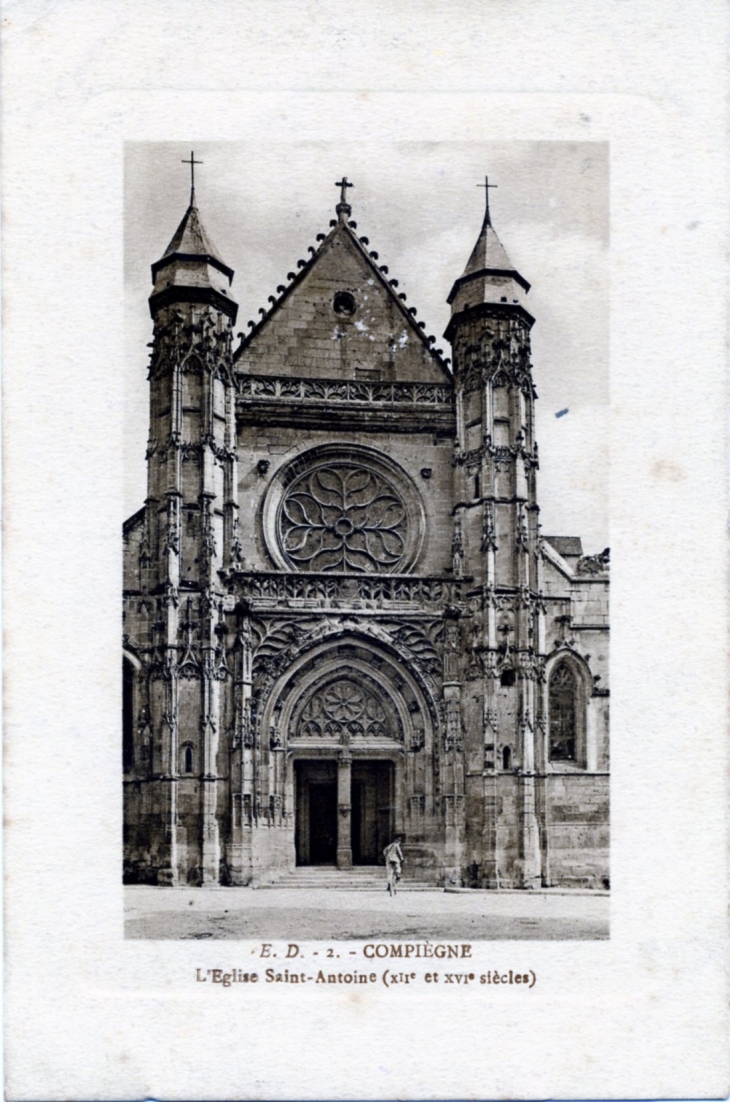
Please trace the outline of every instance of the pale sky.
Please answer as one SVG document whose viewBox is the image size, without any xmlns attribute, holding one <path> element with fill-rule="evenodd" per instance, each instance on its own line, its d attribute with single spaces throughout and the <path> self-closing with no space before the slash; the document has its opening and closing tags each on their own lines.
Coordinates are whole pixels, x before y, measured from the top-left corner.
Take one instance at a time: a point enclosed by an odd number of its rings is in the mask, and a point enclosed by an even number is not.
<svg viewBox="0 0 730 1102">
<path fill-rule="evenodd" d="M 180 163 L 192 150 L 203 163 L 196 171 L 196 198 L 202 221 L 225 263 L 234 268 L 233 297 L 240 304 L 236 331 L 247 331 L 246 324 L 307 253 L 319 232 L 327 233 L 340 192 L 333 184 L 345 174 L 356 186 L 347 192 L 358 234 L 367 236 L 390 273 L 448 357 L 451 351 L 442 336 L 450 315 L 446 299 L 454 280 L 461 274 L 480 230 L 484 208 L 484 175 L 499 187 L 489 192 L 492 223 L 514 266 L 532 285 L 526 304 L 536 321 L 532 331 L 533 371 L 537 391 L 536 426 L 540 457 L 538 496 L 543 534 L 582 536 L 587 554 L 608 547 L 608 405 L 609 297 L 608 274 L 608 144 L 602 143 L 534 142 L 273 143 L 191 143 L 127 143 L 125 161 L 125 465 L 125 517 L 140 507 L 145 499 L 145 446 L 148 433 L 147 346 L 153 332 L 147 302 L 151 289 L 150 265 L 163 253 L 185 211 L 189 197 L 189 166 Z"/>
</svg>

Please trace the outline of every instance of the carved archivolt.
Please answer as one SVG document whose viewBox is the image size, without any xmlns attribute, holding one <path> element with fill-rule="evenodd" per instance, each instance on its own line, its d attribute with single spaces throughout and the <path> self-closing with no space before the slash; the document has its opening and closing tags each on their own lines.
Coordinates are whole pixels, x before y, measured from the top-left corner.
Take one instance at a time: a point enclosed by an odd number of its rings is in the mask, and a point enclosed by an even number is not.
<svg viewBox="0 0 730 1102">
<path fill-rule="evenodd" d="M 403 741 L 418 731 L 431 731 L 438 723 L 436 703 L 419 670 L 405 665 L 374 642 L 361 637 L 339 638 L 322 639 L 313 649 L 297 647 L 298 657 L 288 647 L 273 669 L 254 679 L 254 704 L 263 735 L 273 725 L 287 734 L 288 739 L 337 739 L 341 742 L 379 739 Z"/>
<path fill-rule="evenodd" d="M 335 742 L 341 745 L 404 742 L 407 733 L 424 726 L 421 705 L 412 690 L 389 664 L 372 664 L 372 653 L 358 645 L 346 646 L 348 671 L 344 676 L 341 671 L 342 656 L 339 648 L 328 655 L 322 655 L 319 662 L 305 665 L 283 686 L 275 701 L 271 714 L 273 722 L 279 716 L 282 729 L 288 733 L 289 746 L 303 741 L 309 744 L 327 745 Z"/>
<path fill-rule="evenodd" d="M 254 683 L 259 691 L 267 693 L 276 678 L 304 653 L 328 638 L 342 634 L 341 625 L 316 619 L 256 618 L 252 622 L 255 639 L 253 666 Z M 395 649 L 406 664 L 432 690 L 435 680 L 441 672 L 441 660 L 437 649 L 443 630 L 439 620 L 429 624 L 429 635 L 418 626 L 392 622 L 369 625 L 365 634 L 372 637 L 372 641 Z M 361 625 L 353 625 L 359 635 L 363 634 Z M 372 661 L 381 661 L 373 655 Z"/>
</svg>

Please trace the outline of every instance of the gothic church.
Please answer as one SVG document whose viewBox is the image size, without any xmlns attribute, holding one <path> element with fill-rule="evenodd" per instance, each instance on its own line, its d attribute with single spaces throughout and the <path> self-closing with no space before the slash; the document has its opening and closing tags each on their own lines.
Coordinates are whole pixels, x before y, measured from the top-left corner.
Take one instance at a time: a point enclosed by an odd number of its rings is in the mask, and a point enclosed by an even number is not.
<svg viewBox="0 0 730 1102">
<path fill-rule="evenodd" d="M 608 886 L 608 552 L 586 556 L 579 538 L 544 536 L 539 525 L 529 282 L 511 264 L 486 212 L 474 249 L 449 292 L 451 361 L 443 359 L 365 236 L 358 236 L 344 177 L 335 217 L 234 350 L 233 273 L 207 235 L 192 191 L 190 204 L 165 253 L 152 266 L 148 487 L 145 505 L 124 524 L 123 748 L 125 880 L 163 885 L 272 884 L 299 866 L 375 866 L 395 833 L 403 835 L 404 874 L 424 882 L 483 887 Z"/>
</svg>

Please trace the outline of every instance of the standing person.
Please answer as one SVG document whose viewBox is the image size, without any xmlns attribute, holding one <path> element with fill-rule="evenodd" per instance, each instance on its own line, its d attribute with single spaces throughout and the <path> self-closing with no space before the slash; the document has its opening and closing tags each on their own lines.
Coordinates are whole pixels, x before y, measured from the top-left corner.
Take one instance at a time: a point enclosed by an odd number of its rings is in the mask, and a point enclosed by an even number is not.
<svg viewBox="0 0 730 1102">
<path fill-rule="evenodd" d="M 400 847 L 400 843 L 402 839 L 402 835 L 396 835 L 393 841 L 385 848 L 384 853 L 387 872 L 387 890 L 393 897 L 396 893 L 396 885 L 401 876 L 401 869 L 404 858 Z"/>
</svg>

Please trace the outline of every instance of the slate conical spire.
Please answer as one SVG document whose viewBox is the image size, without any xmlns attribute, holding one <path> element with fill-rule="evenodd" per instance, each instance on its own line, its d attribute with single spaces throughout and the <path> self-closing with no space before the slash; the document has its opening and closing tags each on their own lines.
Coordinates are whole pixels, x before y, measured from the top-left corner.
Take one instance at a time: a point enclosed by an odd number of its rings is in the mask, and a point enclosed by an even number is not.
<svg viewBox="0 0 730 1102">
<path fill-rule="evenodd" d="M 153 293 L 150 299 L 151 312 L 165 300 L 198 301 L 212 302 L 214 298 L 225 300 L 216 302 L 229 316 L 234 317 L 237 310 L 228 290 L 233 280 L 234 272 L 221 258 L 202 222 L 196 202 L 194 183 L 192 183 L 189 206 L 161 258 L 152 264 Z"/>
<path fill-rule="evenodd" d="M 183 260 L 201 263 L 206 261 L 232 280 L 233 270 L 224 263 L 203 224 L 196 204 L 193 190 L 191 194 L 191 202 L 161 258 L 152 265 L 153 280 L 156 280 L 159 271 L 176 260 Z"/>
<path fill-rule="evenodd" d="M 159 264 L 166 258 L 175 254 L 196 257 L 204 257 L 215 263 L 227 272 L 231 270 L 223 262 L 219 253 L 202 223 L 198 209 L 195 204 L 193 191 L 190 204 L 183 218 L 168 245 Z"/>
<path fill-rule="evenodd" d="M 477 241 L 463 273 L 462 278 L 482 272 L 493 270 L 514 270 L 510 260 L 491 223 L 488 209 Z"/>
<path fill-rule="evenodd" d="M 510 260 L 492 224 L 489 206 L 489 189 L 495 186 L 488 184 L 488 177 L 484 185 L 487 197 L 485 215 L 479 235 L 462 275 L 455 281 L 447 301 L 452 305 L 452 317 L 470 307 L 485 303 L 504 305 L 510 307 L 523 305 L 524 295 L 529 289 L 530 285 L 518 272 Z"/>
</svg>

